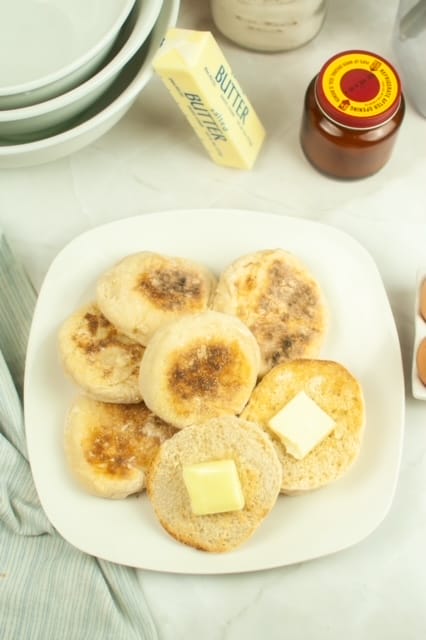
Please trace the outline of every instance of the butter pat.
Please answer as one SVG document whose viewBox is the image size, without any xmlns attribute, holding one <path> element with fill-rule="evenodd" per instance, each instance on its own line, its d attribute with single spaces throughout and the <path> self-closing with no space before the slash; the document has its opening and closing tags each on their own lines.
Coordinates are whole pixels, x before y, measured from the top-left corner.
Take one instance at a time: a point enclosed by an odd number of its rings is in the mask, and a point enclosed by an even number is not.
<svg viewBox="0 0 426 640">
<path fill-rule="evenodd" d="M 220 460 L 189 465 L 183 467 L 183 479 L 190 498 L 191 508 L 195 515 L 205 515 L 240 510 L 244 507 L 245 502 L 235 462 L 231 459 Z"/>
<path fill-rule="evenodd" d="M 287 452 L 297 459 L 302 459 L 320 443 L 324 438 L 330 434 L 334 427 L 335 423 L 333 419 L 316 404 L 304 391 L 300 392 L 274 416 L 269 421 L 269 426 L 278 436 L 282 441 L 286 448 Z"/>
<path fill-rule="evenodd" d="M 257 115 L 233 74 L 229 65 L 214 38 L 210 32 L 170 28 L 153 62 L 154 71 L 159 75 L 191 125 L 213 161 L 220 165 L 237 168 L 249 169 L 253 166 L 265 136 L 265 131 Z"/>
</svg>

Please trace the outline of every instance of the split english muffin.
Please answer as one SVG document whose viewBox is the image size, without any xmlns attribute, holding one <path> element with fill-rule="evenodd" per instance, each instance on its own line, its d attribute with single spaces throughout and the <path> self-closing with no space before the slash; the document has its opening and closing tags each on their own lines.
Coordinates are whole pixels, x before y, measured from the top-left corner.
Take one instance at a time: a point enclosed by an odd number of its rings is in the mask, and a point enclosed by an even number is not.
<svg viewBox="0 0 426 640">
<path fill-rule="evenodd" d="M 300 359 L 278 365 L 268 372 L 255 389 L 248 404 L 241 416 L 260 425 L 271 438 L 283 468 L 281 492 L 287 494 L 297 494 L 324 486 L 340 478 L 351 466 L 359 454 L 365 422 L 365 407 L 363 393 L 360 383 L 342 364 L 327 360 Z M 288 441 L 286 445 L 278 431 L 270 425 L 275 423 L 274 417 L 296 398 L 300 399 L 299 393 L 303 395 L 304 411 L 300 413 L 301 418 L 296 425 L 296 438 L 293 433 L 292 437 L 304 443 L 303 430 L 310 431 L 311 427 L 308 420 L 304 422 L 303 414 L 307 403 L 311 415 L 313 405 L 314 421 L 319 410 L 322 419 L 331 421 L 330 429 L 326 436 L 300 459 L 288 451 L 290 445 Z"/>
<path fill-rule="evenodd" d="M 153 414 L 143 403 L 135 404 L 116 404 L 99 402 L 82 395 L 75 400 L 68 414 L 64 436 L 65 453 L 71 472 L 88 492 L 104 498 L 121 499 L 143 490 L 145 486 L 145 479 L 151 463 L 162 443 L 177 431 Z"/>
<path fill-rule="evenodd" d="M 257 381 L 260 360 L 259 347 L 251 331 L 236 317 L 213 311 L 185 317 L 158 329 L 147 346 L 140 366 L 140 389 L 145 402 L 153 412 L 167 422 L 179 428 L 206 421 L 211 418 L 229 414 L 238 415 L 246 404 Z"/>
<path fill-rule="evenodd" d="M 281 486 L 281 466 L 274 448 L 269 438 L 257 425 L 233 416 L 223 416 L 199 425 L 194 425 L 179 431 L 161 446 L 151 466 L 147 482 L 147 492 L 159 521 L 165 530 L 178 541 L 204 551 L 213 552 L 225 552 L 237 548 L 252 535 L 274 506 Z M 188 487 L 184 479 L 185 471 L 204 463 L 230 462 L 235 466 L 238 485 L 242 495 L 242 502 L 233 510 L 198 515 L 194 512 Z"/>
<path fill-rule="evenodd" d="M 251 329 L 259 344 L 262 358 L 260 370 L 261 377 L 278 363 L 297 358 L 318 356 L 326 335 L 327 325 L 327 313 L 325 301 L 320 285 L 301 261 L 294 255 L 281 249 L 262 250 L 240 257 L 229 265 L 222 273 L 219 279 L 212 308 L 218 311 L 237 316 Z"/>
<path fill-rule="evenodd" d="M 95 303 L 84 306 L 67 318 L 60 328 L 58 338 L 59 352 L 65 370 L 77 385 L 92 397 L 103 402 L 126 403 L 136 403 L 142 400 L 138 381 L 140 364 L 144 350 L 143 346 L 118 331 L 103 315 Z"/>
<path fill-rule="evenodd" d="M 102 312 L 121 332 L 145 346 L 157 329 L 171 321 L 187 315 L 201 312 L 209 308 L 216 284 L 216 277 L 203 265 L 182 257 L 172 257 L 146 251 L 127 256 L 102 275 L 97 282 L 97 302 Z"/>
</svg>

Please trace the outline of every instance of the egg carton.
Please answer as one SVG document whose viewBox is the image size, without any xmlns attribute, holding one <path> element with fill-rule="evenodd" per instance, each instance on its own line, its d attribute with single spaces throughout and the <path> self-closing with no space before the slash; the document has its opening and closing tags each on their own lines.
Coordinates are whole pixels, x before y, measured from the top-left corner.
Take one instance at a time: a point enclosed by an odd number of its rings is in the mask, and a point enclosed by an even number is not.
<svg viewBox="0 0 426 640">
<path fill-rule="evenodd" d="M 412 365 L 412 392 L 414 397 L 422 400 L 426 400 L 426 267 L 417 272 L 414 317 L 414 339 Z"/>
</svg>

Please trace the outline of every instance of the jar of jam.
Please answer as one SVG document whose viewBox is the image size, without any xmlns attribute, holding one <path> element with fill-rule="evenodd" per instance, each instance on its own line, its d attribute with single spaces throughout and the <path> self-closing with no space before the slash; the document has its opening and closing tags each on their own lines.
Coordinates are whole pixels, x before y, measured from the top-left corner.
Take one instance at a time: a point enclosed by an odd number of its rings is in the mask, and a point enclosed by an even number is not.
<svg viewBox="0 0 426 640">
<path fill-rule="evenodd" d="M 310 83 L 306 91 L 301 129 L 301 145 L 306 156 L 313 166 L 323 173 L 333 177 L 345 179 L 356 179 L 369 176 L 380 170 L 387 162 L 391 154 L 397 134 L 404 117 L 405 103 L 398 74 L 391 64 L 376 54 L 361 50 L 351 50 L 337 54 L 325 63 L 320 71 Z"/>
</svg>

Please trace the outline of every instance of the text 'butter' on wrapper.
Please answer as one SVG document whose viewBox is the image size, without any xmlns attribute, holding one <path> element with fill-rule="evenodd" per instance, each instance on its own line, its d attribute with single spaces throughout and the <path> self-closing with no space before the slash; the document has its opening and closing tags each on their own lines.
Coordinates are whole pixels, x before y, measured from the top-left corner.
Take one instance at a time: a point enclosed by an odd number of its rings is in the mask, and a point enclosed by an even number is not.
<svg viewBox="0 0 426 640">
<path fill-rule="evenodd" d="M 175 28 L 168 31 L 153 62 L 154 69 L 160 77 L 198 136 L 213 161 L 217 164 L 233 168 L 248 169 L 252 168 L 265 137 L 265 130 L 247 97 L 242 90 L 216 41 L 210 32 L 179 29 Z"/>
</svg>

